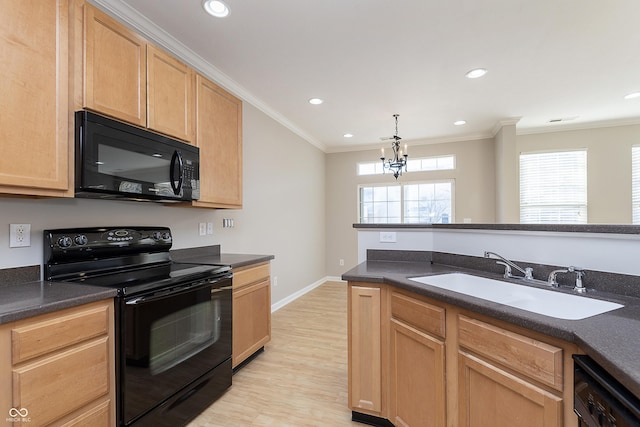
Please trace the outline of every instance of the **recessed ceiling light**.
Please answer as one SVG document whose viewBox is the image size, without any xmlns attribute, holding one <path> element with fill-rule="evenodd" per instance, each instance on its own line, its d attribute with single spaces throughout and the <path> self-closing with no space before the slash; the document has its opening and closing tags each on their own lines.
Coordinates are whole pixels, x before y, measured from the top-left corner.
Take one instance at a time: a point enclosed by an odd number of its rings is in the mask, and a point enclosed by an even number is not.
<svg viewBox="0 0 640 427">
<path fill-rule="evenodd" d="M 218 0 L 203 0 L 203 7 L 207 13 L 215 17 L 222 18 L 228 16 L 230 12 L 230 8 L 222 1 Z"/>
<path fill-rule="evenodd" d="M 319 98 L 312 98 L 308 100 L 309 103 L 313 105 L 319 105 L 323 103 L 325 101 Z"/>
<path fill-rule="evenodd" d="M 484 76 L 487 72 L 487 70 L 483 68 L 476 68 L 478 69 L 473 69 L 469 71 L 465 74 L 465 77 L 472 79 L 478 78 Z"/>
<path fill-rule="evenodd" d="M 453 124 L 457 126 L 465 125 L 466 123 L 466 121 L 464 120 L 458 120 L 453 123 Z"/>
<path fill-rule="evenodd" d="M 342 136 L 345 138 L 352 138 L 354 135 L 350 133 L 346 133 Z"/>
<path fill-rule="evenodd" d="M 628 94 L 623 98 L 628 99 L 640 98 L 640 92 L 634 92 L 629 94 Z"/>
</svg>

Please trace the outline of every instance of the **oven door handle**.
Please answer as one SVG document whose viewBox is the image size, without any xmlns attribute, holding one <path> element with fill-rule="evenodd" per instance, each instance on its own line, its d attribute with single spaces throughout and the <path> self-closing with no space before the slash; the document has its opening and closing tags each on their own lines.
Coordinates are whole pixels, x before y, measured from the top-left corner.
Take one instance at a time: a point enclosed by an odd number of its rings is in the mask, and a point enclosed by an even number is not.
<svg viewBox="0 0 640 427">
<path fill-rule="evenodd" d="M 125 302 L 126 305 L 137 305 L 150 302 L 179 294 L 193 291 L 202 288 L 210 287 L 219 280 L 207 281 L 206 284 L 188 285 L 177 288 L 173 288 L 168 291 L 161 291 L 149 296 L 142 296 L 134 298 Z M 211 294 L 232 289 L 232 285 L 227 286 L 211 288 Z"/>
</svg>

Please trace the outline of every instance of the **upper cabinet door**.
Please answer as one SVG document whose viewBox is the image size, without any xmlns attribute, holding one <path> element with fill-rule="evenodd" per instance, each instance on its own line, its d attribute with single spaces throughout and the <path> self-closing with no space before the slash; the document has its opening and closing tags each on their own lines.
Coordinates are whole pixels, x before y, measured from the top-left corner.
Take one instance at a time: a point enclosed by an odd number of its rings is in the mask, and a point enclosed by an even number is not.
<svg viewBox="0 0 640 427">
<path fill-rule="evenodd" d="M 147 46 L 147 66 L 148 128 L 155 130 L 189 142 L 193 141 L 194 121 L 193 111 L 194 107 L 194 72 L 183 63 L 151 45 Z"/>
<path fill-rule="evenodd" d="M 69 173 L 69 68 L 69 0 L 35 2 L 19 0 L 2 1 L 2 11 L 0 15 L 0 133 L 0 192 L 14 194 L 72 196 Z"/>
<path fill-rule="evenodd" d="M 92 6 L 84 4 L 84 71 L 84 107 L 109 115 L 140 126 L 146 126 L 146 43 L 144 39 L 126 27 Z"/>
<path fill-rule="evenodd" d="M 242 207 L 242 102 L 218 86 L 197 74 L 196 79 L 196 142 L 200 150 L 200 173 L 201 197 L 193 206 L 207 207 L 236 208 Z"/>
</svg>

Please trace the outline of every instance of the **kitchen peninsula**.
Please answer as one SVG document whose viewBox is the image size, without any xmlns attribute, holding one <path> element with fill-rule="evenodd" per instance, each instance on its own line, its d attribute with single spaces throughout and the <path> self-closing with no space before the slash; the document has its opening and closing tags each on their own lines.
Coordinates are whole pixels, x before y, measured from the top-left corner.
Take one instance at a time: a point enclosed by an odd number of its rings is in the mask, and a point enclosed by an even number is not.
<svg viewBox="0 0 640 427">
<path fill-rule="evenodd" d="M 636 396 L 640 396 L 640 367 L 637 360 L 637 344 L 640 340 L 640 281 L 637 275 L 606 266 L 606 260 L 592 262 L 591 254 L 615 254 L 623 259 L 629 256 L 624 248 L 637 243 L 638 226 L 543 226 L 458 224 L 425 226 L 357 225 L 361 263 L 341 277 L 349 282 L 349 405 L 356 419 L 366 421 L 390 420 L 396 425 L 418 425 L 415 420 L 433 420 L 440 425 L 469 425 L 469 416 L 516 420 L 524 425 L 536 420 L 544 425 L 577 426 L 577 418 L 573 413 L 573 354 L 587 354 Z M 536 279 L 544 279 L 571 255 L 576 264 L 588 270 L 585 281 L 587 296 L 621 303 L 625 307 L 581 320 L 557 319 L 417 282 L 409 278 L 459 272 L 501 280 L 504 268 L 483 257 L 483 250 L 494 250 L 522 266 L 532 266 Z M 562 275 L 560 293 L 573 293 L 569 286 L 575 278 Z M 563 256 L 558 252 L 567 250 L 561 241 L 575 249 Z"/>
</svg>

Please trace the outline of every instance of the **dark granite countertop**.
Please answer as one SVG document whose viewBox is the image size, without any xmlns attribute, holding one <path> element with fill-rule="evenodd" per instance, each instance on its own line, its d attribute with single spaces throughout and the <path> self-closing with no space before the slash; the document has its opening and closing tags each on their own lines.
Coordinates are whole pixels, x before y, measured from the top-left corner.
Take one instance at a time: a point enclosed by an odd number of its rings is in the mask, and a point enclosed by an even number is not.
<svg viewBox="0 0 640 427">
<path fill-rule="evenodd" d="M 92 302 L 115 297 L 117 290 L 93 286 L 72 284 L 63 282 L 39 281 L 32 281 L 24 283 L 3 283 L 0 287 L 0 324 L 6 323 Z"/>
<path fill-rule="evenodd" d="M 114 298 L 117 293 L 116 289 L 51 281 L 25 280 L 26 277 L 33 277 L 34 273 L 30 267 L 27 275 L 23 274 L 16 274 L 23 269 L 12 269 L 2 270 L 0 277 L 0 324 L 22 319 L 108 298 Z M 219 245 L 200 248 L 185 249 L 170 251 L 173 261 L 204 264 L 229 265 L 235 268 L 268 261 L 274 259 L 274 255 L 230 254 L 220 253 Z"/>
<path fill-rule="evenodd" d="M 640 398 L 640 299 L 601 292 L 592 292 L 588 295 L 624 304 L 625 307 L 581 320 L 569 320 L 557 319 L 435 287 L 409 280 L 413 277 L 456 272 L 463 272 L 502 280 L 500 275 L 445 265 L 420 262 L 365 261 L 342 275 L 343 280 L 383 283 L 395 286 L 466 309 L 574 343 L 616 378 L 634 394 Z M 572 292 L 561 289 L 557 292 Z"/>
<path fill-rule="evenodd" d="M 221 253 L 219 245 L 173 250 L 171 252 L 171 257 L 174 261 L 181 262 L 204 264 L 223 265 L 229 265 L 233 268 L 237 268 L 248 265 L 269 261 L 276 258 L 272 255 L 242 254 L 237 254 Z"/>
</svg>

